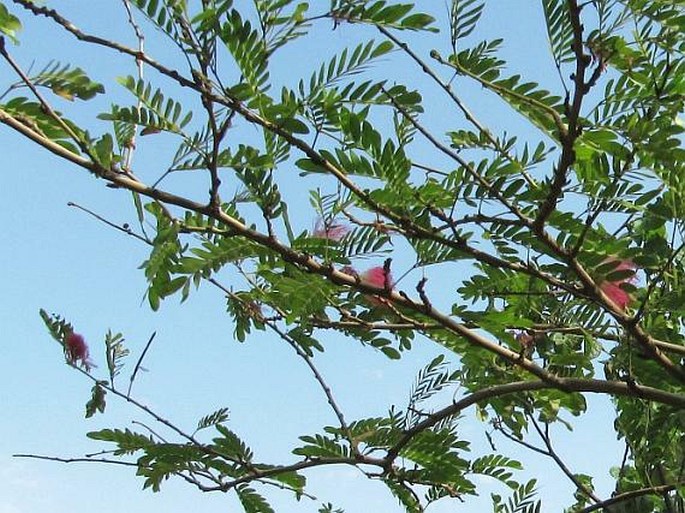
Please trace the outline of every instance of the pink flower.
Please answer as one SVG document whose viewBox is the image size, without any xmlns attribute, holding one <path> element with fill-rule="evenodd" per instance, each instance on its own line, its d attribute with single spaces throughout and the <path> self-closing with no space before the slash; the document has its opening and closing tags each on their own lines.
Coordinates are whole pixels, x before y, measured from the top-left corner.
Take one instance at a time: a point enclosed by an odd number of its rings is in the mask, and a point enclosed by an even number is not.
<svg viewBox="0 0 685 513">
<path fill-rule="evenodd" d="M 633 275 L 614 281 L 604 281 L 599 284 L 600 289 L 623 312 L 633 299 L 630 293 L 623 289 L 621 285 L 626 283 L 631 284 L 635 283 L 636 279 L 635 272 L 638 268 L 631 260 L 621 260 L 611 272 L 622 271 L 633 271 Z"/>
<path fill-rule="evenodd" d="M 64 343 L 64 350 L 68 363 L 75 366 L 79 365 L 87 370 L 94 366 L 89 357 L 89 350 L 83 336 L 74 332 L 70 332 L 65 338 Z"/>
<path fill-rule="evenodd" d="M 365 271 L 361 276 L 362 281 L 379 288 L 391 288 L 393 284 L 392 281 L 392 277 L 388 270 L 387 274 L 384 266 L 376 266 Z M 387 275 L 387 281 L 385 280 Z"/>
<path fill-rule="evenodd" d="M 385 267 L 381 266 L 377 266 L 369 269 L 360 275 L 361 280 L 366 284 L 385 289 L 392 289 L 393 285 L 393 279 L 389 270 L 386 271 Z M 374 296 L 365 296 L 368 301 L 374 306 L 379 306 L 383 304 L 387 304 L 387 300 L 379 296 L 372 295 Z"/>
<path fill-rule="evenodd" d="M 341 272 L 359 279 L 362 283 L 383 289 L 383 288 L 392 289 L 393 285 L 393 279 L 391 273 L 386 271 L 383 266 L 377 266 L 369 269 L 360 274 L 356 269 L 348 265 L 341 268 Z M 373 307 L 388 304 L 387 299 L 374 295 L 364 294 L 363 296 Z"/>
<path fill-rule="evenodd" d="M 313 233 L 314 237 L 322 238 L 334 241 L 340 241 L 351 229 L 346 225 L 333 220 L 326 221 L 321 218 L 319 218 L 316 223 L 315 228 Z"/>
</svg>

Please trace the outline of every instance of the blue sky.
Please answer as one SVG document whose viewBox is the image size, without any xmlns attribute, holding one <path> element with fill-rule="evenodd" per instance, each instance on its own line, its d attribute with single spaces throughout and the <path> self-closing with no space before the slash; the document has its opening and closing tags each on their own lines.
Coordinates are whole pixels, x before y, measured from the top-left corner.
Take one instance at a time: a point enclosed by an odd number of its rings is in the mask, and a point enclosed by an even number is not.
<svg viewBox="0 0 685 513">
<path fill-rule="evenodd" d="M 32 453 L 68 457 L 101 450 L 101 446 L 84 438 L 87 431 L 151 420 L 111 398 L 106 415 L 84 420 L 83 413 L 91 384 L 64 364 L 59 347 L 49 337 L 39 317 L 39 307 L 65 315 L 88 340 L 101 372 L 104 368 L 98 347 L 107 329 L 122 332 L 136 357 L 153 331 L 158 333 L 134 391 L 145 403 L 190 431 L 200 417 L 222 406 L 230 407 L 230 427 L 243 434 L 261 459 L 288 459 L 287 452 L 299 435 L 315 433 L 334 420 L 322 394 L 301 361 L 274 337 L 260 334 L 241 344 L 232 339 L 233 328 L 220 292 L 205 285 L 182 306 L 174 298 L 152 313 L 144 300 L 145 279 L 138 267 L 146 257 L 146 247 L 66 205 L 71 201 L 96 211 L 114 222 L 134 224 L 135 216 L 127 194 L 103 187 L 102 183 L 42 152 L 5 129 L 0 129 L 0 150 L 3 156 L 3 182 L 0 193 L 5 221 L 0 236 L 0 265 L 4 272 L 0 317 L 4 343 L 0 362 L 2 418 L 0 422 L 0 513 L 80 513 L 97 509 L 100 513 L 158 511 L 175 513 L 194 508 L 210 513 L 236 510 L 234 498 L 200 493 L 183 482 L 169 481 L 158 495 L 141 489 L 142 483 L 130 469 L 81 464 L 64 464 L 12 458 L 13 453 Z M 392 362 L 350 340 L 332 336 L 317 361 L 349 418 L 384 414 L 390 404 L 404 405 L 415 375 L 439 350 L 424 340 L 399 362 Z M 539 2 L 493 2 L 482 23 L 485 36 L 508 34 L 505 51 L 516 70 L 554 88 L 557 79 L 547 53 Z M 98 78 L 118 99 L 126 98 L 111 78 L 135 72 L 127 62 L 108 54 L 79 49 L 73 56 L 60 56 L 58 51 L 73 40 L 51 30 L 44 20 L 29 20 L 18 48 L 9 48 L 23 65 L 44 65 L 49 59 L 72 60 Z M 594 428 L 610 414 L 609 403 L 590 401 L 590 413 L 572 434 L 562 436 L 559 449 L 576 471 L 598 475 L 602 495 L 608 495 L 606 475 L 609 465 L 618 463 L 621 451 L 612 434 Z M 348 511 L 401 511 L 393 498 L 377 483 L 369 483 L 354 469 L 331 468 L 309 474 L 314 493 Z M 292 70 L 317 69 L 320 58 L 347 44 L 348 33 L 325 26 L 279 65 L 285 81 Z M 66 5 L 65 12 L 84 28 L 117 36 L 115 19 L 121 19 L 119 3 L 96 1 L 84 6 Z M 570 488 L 550 462 L 533 458 L 529 474 L 539 479 L 546 510 L 553 511 L 568 501 Z M 477 88 L 458 88 L 482 119 L 494 126 L 517 130 L 526 125 Z M 163 170 L 164 138 L 142 143 L 134 163 L 152 175 Z M 439 99 L 427 96 L 427 118 L 435 127 L 453 126 Z M 484 426 L 465 415 L 462 436 L 473 439 L 474 449 L 485 449 Z M 402 69 L 386 62 L 387 70 L 421 87 L 426 79 L 407 63 Z M 294 202 L 291 212 L 302 230 L 312 226 L 309 204 Z M 274 503 L 290 505 L 279 511 L 316 511 L 318 503 L 295 506 L 277 493 Z M 424 49 L 445 46 L 446 39 L 427 35 L 416 42 Z M 488 511 L 488 487 L 483 500 L 464 503 L 463 511 Z M 151 34 L 146 46 L 153 56 L 160 43 Z M 82 104 L 78 116 L 90 114 L 91 104 Z M 303 193 L 296 189 L 283 191 L 294 199 Z M 446 506 L 436 505 L 432 511 L 448 511 Z M 504 453 L 510 444 L 500 442 Z"/>
</svg>

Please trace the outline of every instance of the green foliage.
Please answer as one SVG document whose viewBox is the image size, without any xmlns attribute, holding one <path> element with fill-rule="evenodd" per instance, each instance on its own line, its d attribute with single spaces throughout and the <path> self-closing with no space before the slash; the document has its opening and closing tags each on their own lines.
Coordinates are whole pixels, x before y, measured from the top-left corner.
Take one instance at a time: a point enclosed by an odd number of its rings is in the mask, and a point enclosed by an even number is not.
<svg viewBox="0 0 685 513">
<path fill-rule="evenodd" d="M 57 314 L 48 314 L 44 309 L 40 309 L 39 313 L 51 336 L 62 345 L 64 345 L 65 338 L 74 331 L 73 325 Z"/>
<path fill-rule="evenodd" d="M 482 1 L 474 0 L 452 0 L 450 23 L 450 32 L 452 45 L 456 52 L 457 40 L 467 37 L 474 31 L 477 23 L 481 16 L 485 5 Z"/>
<path fill-rule="evenodd" d="M 231 459 L 234 459 L 244 464 L 252 462 L 253 456 L 253 452 L 236 434 L 221 424 L 219 423 L 214 425 L 221 436 L 213 439 L 214 448 L 223 455 Z"/>
<path fill-rule="evenodd" d="M 185 12 L 186 0 L 133 0 L 134 5 L 160 29 L 173 39 L 177 38 L 179 34 L 177 23 Z"/>
<path fill-rule="evenodd" d="M 444 355 L 439 355 L 432 360 L 429 364 L 419 371 L 412 389 L 407 409 L 407 416 L 404 423 L 409 427 L 419 422 L 423 418 L 419 409 L 419 404 L 426 401 L 440 391 L 449 386 L 454 384 L 458 379 L 459 375 L 457 371 L 450 371 L 448 365 L 445 361 Z"/>
<path fill-rule="evenodd" d="M 198 422 L 196 429 L 196 432 L 210 427 L 225 423 L 228 419 L 228 408 L 222 408 L 210 414 L 201 418 Z"/>
<path fill-rule="evenodd" d="M 492 494 L 494 509 L 494 513 L 538 513 L 542 510 L 540 501 L 533 501 L 536 494 L 535 488 L 536 486 L 536 480 L 530 480 L 528 483 L 520 485 L 513 493 L 506 503 L 503 500 L 500 495 Z"/>
<path fill-rule="evenodd" d="M 105 94 L 105 89 L 103 85 L 92 81 L 81 68 L 73 68 L 68 64 L 64 64 L 54 61 L 49 63 L 38 73 L 32 77 L 33 83 L 38 86 L 43 86 L 49 88 L 57 95 L 68 100 L 72 100 L 76 98 L 83 100 L 89 100 L 93 98 L 98 94 Z"/>
<path fill-rule="evenodd" d="M 471 472 L 477 474 L 485 475 L 496 479 L 504 483 L 511 488 L 515 490 L 519 487 L 518 483 L 512 479 L 512 474 L 511 470 L 520 470 L 523 468 L 520 462 L 506 457 L 502 455 L 494 454 L 490 454 L 476 459 L 471 462 Z"/>
<path fill-rule="evenodd" d="M 555 62 L 558 67 L 574 60 L 573 49 L 573 30 L 568 13 L 568 3 L 562 0 L 542 0 L 548 36 Z"/>
<path fill-rule="evenodd" d="M 86 412 L 85 417 L 89 418 L 93 416 L 98 412 L 103 413 L 105 412 L 106 402 L 106 390 L 100 382 L 96 382 L 91 391 L 91 398 L 86 404 Z"/>
<path fill-rule="evenodd" d="M 255 490 L 246 485 L 241 485 L 236 488 L 236 490 L 238 497 L 246 513 L 272 513 L 274 511 L 262 495 L 258 494 Z"/>
<path fill-rule="evenodd" d="M 252 26 L 249 20 L 244 20 L 239 11 L 234 9 L 227 15 L 227 21 L 223 27 L 220 37 L 229 50 L 239 68 L 244 81 L 234 86 L 230 90 L 231 95 L 241 100 L 251 99 L 250 107 L 265 107 L 265 94 L 269 87 L 269 83 L 267 43 Z"/>
<path fill-rule="evenodd" d="M 420 30 L 437 31 L 431 26 L 435 21 L 433 17 L 427 14 L 412 12 L 415 4 L 400 4 L 390 3 L 384 0 L 362 0 L 358 2 L 343 1 L 333 2 L 334 6 L 332 10 L 336 18 L 352 22 L 362 22 L 399 29 Z"/>
<path fill-rule="evenodd" d="M 169 219 L 163 209 L 157 203 L 149 203 L 145 208 L 157 218 L 157 232 L 149 258 L 141 264 L 150 285 L 147 294 L 150 306 L 154 311 L 159 308 L 161 299 L 173 294 L 182 288 L 187 281 L 184 277 L 172 278 L 172 274 L 181 259 L 182 246 L 178 239 L 180 226 Z"/>
<path fill-rule="evenodd" d="M 332 504 L 328 503 L 327 503 L 320 508 L 318 513 L 344 513 L 344 510 L 338 508 L 333 510 L 334 506 Z"/>
<path fill-rule="evenodd" d="M 66 129 L 64 124 L 69 125 L 72 129 L 76 128 L 63 118 L 64 125 L 48 114 L 47 114 L 40 103 L 31 101 L 23 97 L 15 97 L 0 106 L 1 111 L 11 116 L 40 136 L 55 142 L 55 143 L 73 153 L 80 154 L 79 148 L 74 144 L 72 137 Z"/>
<path fill-rule="evenodd" d="M 388 488 L 395 497 L 396 497 L 407 513 L 422 513 L 423 509 L 418 499 L 407 485 L 390 480 L 386 480 L 385 483 Z"/>
<path fill-rule="evenodd" d="M 109 329 L 105 337 L 105 343 L 107 362 L 107 366 L 109 373 L 110 383 L 114 385 L 115 378 L 121 371 L 123 367 L 125 358 L 129 356 L 130 351 L 124 346 L 124 336 L 120 333 L 113 334 Z"/>
<path fill-rule="evenodd" d="M 9 38 L 14 44 L 18 44 L 17 32 L 21 30 L 22 26 L 21 21 L 8 10 L 4 3 L 0 3 L 0 32 Z M 5 44 L 2 41 L 0 44 Z"/>
<path fill-rule="evenodd" d="M 156 131 L 167 131 L 180 134 L 182 130 L 192 119 L 192 112 L 187 112 L 182 118 L 183 108 L 181 104 L 170 98 L 166 99 L 160 89 L 153 90 L 150 84 L 129 76 L 119 80 L 120 83 L 136 96 L 140 103 L 137 107 L 121 107 L 114 105 L 110 113 L 103 113 L 97 116 L 101 119 L 141 126 L 149 132 Z"/>
<path fill-rule="evenodd" d="M 306 29 L 310 26 L 307 20 L 309 5 L 306 1 L 296 3 L 291 0 L 259 0 L 255 3 L 261 26 L 265 33 L 267 54 L 271 55 L 278 49 L 295 40 L 307 34 Z M 287 10 L 295 4 L 290 12 Z"/>
<path fill-rule="evenodd" d="M 372 61 L 386 54 L 392 50 L 393 46 L 390 42 L 386 41 L 377 44 L 374 40 L 357 45 L 351 52 L 347 47 L 337 56 L 322 64 L 318 71 L 312 74 L 307 84 L 303 79 L 298 84 L 299 93 L 304 100 L 313 104 L 323 102 L 327 100 L 326 96 L 332 92 L 341 99 L 348 98 L 352 101 L 359 99 L 363 101 L 370 98 L 369 89 L 371 82 L 365 82 L 355 87 L 354 82 L 347 85 L 341 90 L 337 88 L 330 88 L 344 79 L 358 75 L 368 68 Z M 338 112 L 331 110 L 330 115 L 336 115 Z M 376 92 L 371 94 L 377 94 L 380 88 L 376 88 Z"/>
<path fill-rule="evenodd" d="M 465 500 L 498 485 L 512 496 L 491 495 L 496 513 L 535 513 L 542 510 L 535 479 L 521 484 L 515 476 L 527 460 L 518 453 L 496 454 L 500 436 L 555 460 L 551 438 L 586 412 L 589 392 L 611 396 L 615 407 L 605 423 L 628 448 L 621 466 L 613 472 L 617 493 L 645 494 L 603 509 L 666 512 L 682 493 L 685 293 L 685 152 L 683 148 L 685 100 L 685 12 L 674 0 L 543 0 L 539 6 L 542 41 L 533 40 L 537 32 L 493 34 L 487 19 L 510 6 L 483 0 L 453 0 L 446 6 L 385 0 L 332 0 L 328 2 L 202 0 L 136 0 L 130 25 L 145 53 L 117 41 L 85 35 L 50 10 L 22 0 L 14 2 L 70 31 L 81 42 L 128 57 L 139 73 L 118 80 L 134 96 L 131 106 L 115 104 L 91 121 L 76 103 L 60 102 L 67 115 L 52 107 L 46 88 L 62 98 L 101 101 L 106 90 L 78 67 L 53 60 L 38 73 L 17 73 L 1 96 L 0 123 L 114 186 L 132 191 L 135 227 L 107 222 L 150 246 L 142 266 L 150 308 L 177 294 L 183 302 L 204 282 L 224 293 L 235 339 L 243 343 L 260 330 L 286 342 L 312 373 L 337 422 L 301 436 L 284 463 L 261 463 L 252 448 L 260 446 L 229 423 L 227 407 L 204 416 L 187 432 L 118 388 L 127 351 L 121 333 L 106 333 L 106 369 L 84 371 L 94 380 L 85 416 L 105 412 L 105 397 L 126 399 L 165 428 L 141 433 L 117 429 L 95 431 L 90 438 L 115 445 L 111 456 L 134 467 L 152 491 L 174 475 L 204 490 L 235 494 L 244 512 L 272 512 L 270 488 L 290 492 L 296 501 L 312 497 L 305 476 L 316 467 L 347 464 L 384 484 L 406 512 L 423 512 L 436 501 Z M 318 363 L 334 331 L 396 361 L 427 339 L 438 345 L 408 390 L 408 402 L 382 415 L 355 417 L 346 412 Z M 530 67 L 525 55 L 513 55 L 502 36 L 532 38 L 525 44 L 549 45 L 550 59 Z M 594 477 L 563 468 L 574 494 L 573 512 L 589 507 Z M 492 453 L 473 443 L 463 425 L 471 417 L 487 423 Z M 73 328 L 65 319 L 40 311 L 49 332 L 63 347 Z M 0 32 L 15 42 L 22 22 L 0 4 Z M 156 151 L 154 160 L 137 160 L 138 147 Z M 112 133 L 103 133 L 97 119 L 112 121 Z M 162 130 L 181 137 L 142 138 Z M 322 503 L 320 513 L 341 513 L 332 504 Z M 328 58 L 317 58 L 324 37 Z"/>
<path fill-rule="evenodd" d="M 306 435 L 299 437 L 306 445 L 297 448 L 293 450 L 293 454 L 310 458 L 350 458 L 350 453 L 349 448 L 342 445 L 329 437 L 317 434 L 313 436 Z"/>
<path fill-rule="evenodd" d="M 118 455 L 133 454 L 140 451 L 143 451 L 155 445 L 155 443 L 151 436 L 144 435 L 127 429 L 123 430 L 115 429 L 102 429 L 104 430 L 90 432 L 86 435 L 91 439 L 108 442 L 116 444 L 117 448 L 114 453 Z"/>
<path fill-rule="evenodd" d="M 456 481 L 468 470 L 468 462 L 458 454 L 458 450 L 467 450 L 468 442 L 459 440 L 450 428 L 436 431 L 425 430 L 418 434 L 399 454 L 404 457 L 420 465 L 423 470 L 417 471 L 426 482 L 449 482 Z"/>
</svg>

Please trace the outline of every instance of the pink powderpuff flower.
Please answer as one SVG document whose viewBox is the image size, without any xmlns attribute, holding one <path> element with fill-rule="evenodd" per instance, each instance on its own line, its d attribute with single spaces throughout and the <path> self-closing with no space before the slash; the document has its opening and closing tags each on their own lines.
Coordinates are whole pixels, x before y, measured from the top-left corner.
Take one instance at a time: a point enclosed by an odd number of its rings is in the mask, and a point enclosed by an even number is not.
<svg viewBox="0 0 685 513">
<path fill-rule="evenodd" d="M 316 222 L 315 228 L 313 233 L 314 237 L 327 239 L 338 242 L 350 231 L 350 228 L 346 225 L 333 220 L 325 221 L 320 217 Z"/>
<path fill-rule="evenodd" d="M 362 282 L 380 288 L 392 289 L 393 285 L 393 279 L 391 273 L 383 266 L 376 266 L 367 270 L 360 275 Z M 374 306 L 379 306 L 383 304 L 387 304 L 387 300 L 379 296 L 365 296 L 370 303 Z"/>
<path fill-rule="evenodd" d="M 64 344 L 64 350 L 68 363 L 75 366 L 80 366 L 89 371 L 94 365 L 89 357 L 89 350 L 83 336 L 75 332 L 71 332 L 65 337 Z"/>
<path fill-rule="evenodd" d="M 633 299 L 630 293 L 623 289 L 621 285 L 626 283 L 633 284 L 636 280 L 635 271 L 637 270 L 637 266 L 630 260 L 621 260 L 615 268 L 610 272 L 623 271 L 633 271 L 633 275 L 614 281 L 608 281 L 606 280 L 600 283 L 599 286 L 603 293 L 617 306 L 623 312 Z"/>
<path fill-rule="evenodd" d="M 362 280 L 368 284 L 372 285 L 379 288 L 385 288 L 387 284 L 387 286 L 392 287 L 392 277 L 390 273 L 386 271 L 383 266 L 376 266 L 365 271 L 361 276 Z M 387 281 L 385 280 L 387 275 Z"/>
</svg>

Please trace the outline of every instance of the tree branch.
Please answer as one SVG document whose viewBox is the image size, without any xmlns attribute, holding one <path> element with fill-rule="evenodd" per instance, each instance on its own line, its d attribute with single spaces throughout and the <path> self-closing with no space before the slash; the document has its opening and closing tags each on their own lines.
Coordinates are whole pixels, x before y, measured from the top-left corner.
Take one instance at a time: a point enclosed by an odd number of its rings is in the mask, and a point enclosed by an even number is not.
<svg viewBox="0 0 685 513">
<path fill-rule="evenodd" d="M 685 396 L 664 391 L 656 388 L 616 381 L 607 381 L 592 379 L 570 378 L 557 378 L 559 385 L 552 385 L 544 381 L 521 381 L 492 386 L 475 392 L 434 413 L 428 415 L 426 419 L 405 432 L 403 436 L 388 452 L 386 459 L 390 461 L 394 460 L 403 448 L 419 433 L 434 426 L 446 418 L 456 415 L 469 406 L 494 398 L 523 392 L 555 388 L 560 388 L 568 392 L 579 392 L 602 393 L 614 396 L 622 396 L 638 398 L 642 400 L 652 401 L 680 408 L 685 408 Z"/>
<path fill-rule="evenodd" d="M 674 490 L 685 483 L 684 481 L 676 484 L 663 485 L 639 489 L 621 493 L 614 496 L 608 499 L 595 504 L 578 511 L 578 513 L 590 513 L 597 510 L 604 509 L 610 506 L 636 498 L 647 495 L 662 495 Z"/>
</svg>

